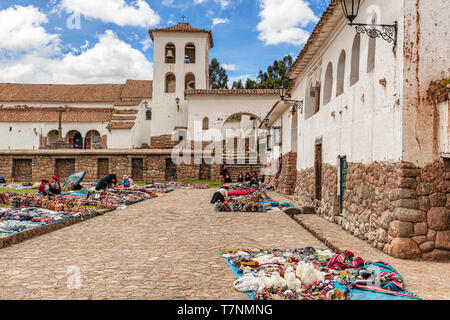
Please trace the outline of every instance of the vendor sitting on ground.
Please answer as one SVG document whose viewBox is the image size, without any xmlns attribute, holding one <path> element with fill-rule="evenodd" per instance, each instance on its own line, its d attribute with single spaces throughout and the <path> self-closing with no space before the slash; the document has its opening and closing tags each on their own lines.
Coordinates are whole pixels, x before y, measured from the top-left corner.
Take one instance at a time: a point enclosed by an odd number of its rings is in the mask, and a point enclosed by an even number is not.
<svg viewBox="0 0 450 320">
<path fill-rule="evenodd" d="M 107 188 L 113 188 L 115 187 L 117 182 L 117 178 L 115 174 L 108 174 L 108 175 L 104 177 L 97 183 L 96 188 L 97 191 L 109 189 Z"/>
<path fill-rule="evenodd" d="M 211 203 L 214 204 L 218 202 L 222 202 L 222 203 L 226 200 L 224 199 L 228 199 L 227 190 L 223 188 L 219 188 L 214 194 L 212 198 Z"/>
<path fill-rule="evenodd" d="M 244 182 L 244 176 L 242 171 L 240 171 L 237 181 L 240 183 Z"/>
<path fill-rule="evenodd" d="M 42 179 L 41 182 L 41 184 L 39 186 L 38 193 L 45 196 L 45 195 L 49 195 L 49 193 L 46 189 L 46 186 L 49 182 L 50 181 L 46 179 Z"/>
<path fill-rule="evenodd" d="M 247 182 L 251 180 L 251 176 L 249 172 L 247 172 L 245 176 L 245 181 Z"/>
<path fill-rule="evenodd" d="M 49 184 L 49 190 L 51 194 L 61 194 L 61 185 L 59 181 L 60 180 L 59 177 L 56 176 L 52 176 L 52 180 Z"/>
<path fill-rule="evenodd" d="M 232 181 L 231 177 L 229 173 L 226 173 L 224 176 L 224 183 L 231 183 Z"/>
</svg>

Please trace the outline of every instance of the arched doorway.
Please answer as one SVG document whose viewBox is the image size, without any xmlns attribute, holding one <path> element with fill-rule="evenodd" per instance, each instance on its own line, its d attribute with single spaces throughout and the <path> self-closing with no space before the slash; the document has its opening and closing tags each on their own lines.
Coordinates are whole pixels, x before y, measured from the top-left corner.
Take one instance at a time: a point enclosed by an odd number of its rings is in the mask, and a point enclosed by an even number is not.
<svg viewBox="0 0 450 320">
<path fill-rule="evenodd" d="M 46 145 L 49 146 L 50 146 L 54 144 L 58 141 L 58 137 L 59 135 L 58 130 L 52 130 L 47 134 L 47 138 Z"/>
<path fill-rule="evenodd" d="M 79 149 L 83 149 L 83 139 L 81 133 L 75 130 L 71 130 L 73 131 L 69 131 L 66 136 L 66 140 L 69 144 L 70 145 L 74 147 L 72 148 Z"/>
<path fill-rule="evenodd" d="M 102 142 L 100 133 L 96 130 L 91 130 L 86 134 L 84 148 L 87 149 L 102 149 Z"/>
<path fill-rule="evenodd" d="M 234 163 L 238 164 L 253 163 L 257 163 L 258 141 L 258 129 L 262 121 L 258 116 L 250 113 L 236 113 L 229 116 L 223 124 L 222 129 L 223 157 L 224 157 L 223 161 L 229 164 Z"/>
</svg>

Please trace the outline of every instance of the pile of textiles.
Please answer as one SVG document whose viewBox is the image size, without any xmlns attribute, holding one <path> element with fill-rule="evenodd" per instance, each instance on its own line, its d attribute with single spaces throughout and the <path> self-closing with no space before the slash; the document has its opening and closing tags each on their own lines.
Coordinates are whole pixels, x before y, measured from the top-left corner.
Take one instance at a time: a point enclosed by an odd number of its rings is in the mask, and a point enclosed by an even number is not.
<svg viewBox="0 0 450 320">
<path fill-rule="evenodd" d="M 230 197 L 223 202 L 220 201 L 215 203 L 215 211 L 220 212 L 267 212 L 271 211 L 273 207 L 277 207 L 279 206 L 278 202 L 271 201 L 268 195 L 263 191 L 262 192 L 254 190 L 235 190 L 227 192 Z"/>
<path fill-rule="evenodd" d="M 265 205 L 259 202 L 253 202 L 246 200 L 227 200 L 223 203 L 218 201 L 215 205 L 215 210 L 218 212 L 267 212 L 271 210 L 271 205 Z"/>
<path fill-rule="evenodd" d="M 193 183 L 171 182 L 169 183 L 148 183 L 145 187 L 145 188 L 152 189 L 159 189 L 172 191 L 175 189 L 209 189 L 209 185 L 207 184 Z"/>
<path fill-rule="evenodd" d="M 33 228 L 44 226 L 56 222 L 94 213 L 92 210 L 83 213 L 81 212 L 69 212 L 55 211 L 38 208 L 24 208 L 20 209 L 12 208 L 5 211 L 0 211 L 0 233 L 4 233 L 8 234 L 22 231 Z"/>
<path fill-rule="evenodd" d="M 33 183 L 13 183 L 6 185 L 6 188 L 21 190 L 32 189 L 38 189 L 39 187 L 39 183 L 31 184 Z"/>
<path fill-rule="evenodd" d="M 26 207 L 35 208 L 40 208 L 55 211 L 73 212 L 80 213 L 86 213 L 90 212 L 90 209 L 81 207 L 83 205 L 82 200 L 78 198 L 68 197 L 60 195 L 56 196 L 44 196 L 38 193 L 34 194 L 18 194 L 10 192 L 5 192 L 0 194 L 0 200 L 14 208 L 22 208 Z"/>
<path fill-rule="evenodd" d="M 145 192 L 132 189 L 127 189 L 118 188 L 114 189 L 110 189 L 107 191 L 90 191 L 87 196 L 82 202 L 85 205 L 102 206 L 109 209 L 115 209 L 123 206 L 150 199 L 156 197 L 157 195 L 154 191 L 146 189 L 145 188 Z"/>
<path fill-rule="evenodd" d="M 378 299 L 420 299 L 412 293 L 404 290 L 403 279 L 399 273 L 391 266 L 384 262 L 373 263 L 354 256 L 350 251 L 346 250 L 336 255 L 327 249 L 317 250 L 311 247 L 289 250 L 270 249 L 266 250 L 223 250 L 219 251 L 237 278 L 233 284 L 236 290 L 247 293 L 252 299 L 259 300 L 345 300 L 356 299 L 355 291 L 364 291 L 383 296 Z"/>
</svg>

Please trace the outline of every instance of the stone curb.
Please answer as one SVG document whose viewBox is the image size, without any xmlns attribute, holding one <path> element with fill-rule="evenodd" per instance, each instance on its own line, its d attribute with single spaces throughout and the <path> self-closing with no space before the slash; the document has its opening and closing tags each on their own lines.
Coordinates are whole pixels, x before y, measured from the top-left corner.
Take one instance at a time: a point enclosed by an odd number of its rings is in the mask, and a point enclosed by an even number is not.
<svg viewBox="0 0 450 320">
<path fill-rule="evenodd" d="M 314 229 L 314 227 L 306 222 L 300 217 L 303 215 L 295 215 L 292 219 L 296 222 L 302 227 L 316 238 L 323 243 L 330 249 L 337 254 L 342 252 L 344 250 L 342 250 L 329 239 L 324 236 Z M 285 197 L 283 198 L 287 199 L 295 204 L 296 204 L 296 201 L 291 197 L 287 195 L 283 195 L 277 192 L 276 192 L 278 196 Z"/>
<path fill-rule="evenodd" d="M 301 215 L 298 215 L 293 217 L 294 222 L 295 221 L 307 231 L 313 235 L 316 238 L 323 243 L 330 249 L 337 254 L 342 252 L 344 250 L 342 250 L 331 242 L 330 240 L 325 237 L 315 230 L 314 229 L 311 225 L 307 224 L 304 220 L 301 219 Z"/>
</svg>

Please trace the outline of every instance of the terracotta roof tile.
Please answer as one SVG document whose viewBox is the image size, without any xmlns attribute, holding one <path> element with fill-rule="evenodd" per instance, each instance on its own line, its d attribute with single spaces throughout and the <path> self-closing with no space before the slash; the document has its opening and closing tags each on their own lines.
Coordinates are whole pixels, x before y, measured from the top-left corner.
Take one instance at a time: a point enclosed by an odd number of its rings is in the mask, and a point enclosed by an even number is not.
<svg viewBox="0 0 450 320">
<path fill-rule="evenodd" d="M 150 37 L 154 42 L 154 32 L 185 32 L 202 33 L 206 33 L 209 35 L 210 47 L 213 48 L 214 44 L 212 36 L 212 32 L 208 30 L 200 29 L 192 27 L 189 23 L 179 23 L 175 25 L 170 27 L 165 28 L 153 29 L 149 30 Z"/>
<path fill-rule="evenodd" d="M 115 109 L 113 112 L 113 114 L 137 114 L 138 112 L 138 110 L 134 109 L 119 109 L 121 110 Z"/>
<path fill-rule="evenodd" d="M 318 47 L 315 42 L 318 41 L 320 36 L 327 37 L 330 33 L 324 31 L 324 28 L 332 17 L 336 15 L 343 15 L 340 5 L 338 0 L 331 0 L 331 1 L 327 9 L 323 14 L 302 50 L 288 73 L 288 77 L 292 79 L 296 78 L 302 70 L 300 70 L 300 66 L 301 62 L 308 62 L 302 60 L 309 60 L 315 56 L 315 51 L 308 55 L 309 52 L 315 49 L 316 51 L 320 48 L 320 44 Z"/>
<path fill-rule="evenodd" d="M 133 128 L 133 127 L 135 123 L 133 122 L 112 122 L 107 125 L 108 130 L 109 129 L 129 129 Z"/>
<path fill-rule="evenodd" d="M 60 103 L 82 103 L 105 102 L 113 102 L 118 99 L 123 91 L 124 85 L 120 84 L 98 84 L 76 85 L 40 84 L 24 84 L 2 83 L 0 86 L 0 102 L 37 102 Z"/>
<path fill-rule="evenodd" d="M 37 108 L 25 106 L 18 106 L 16 107 L 0 107 L 0 122 L 59 122 L 59 116 L 56 108 Z M 109 108 L 66 108 L 66 112 L 62 113 L 62 121 L 66 123 L 95 122 L 109 122 L 112 117 L 113 109 Z"/>
<path fill-rule="evenodd" d="M 119 106 L 117 107 L 124 106 L 139 106 L 142 100 L 140 99 L 135 99 L 125 100 L 119 99 L 114 102 L 114 106 Z"/>
<path fill-rule="evenodd" d="M 148 98 L 152 98 L 153 85 L 153 81 L 151 80 L 127 80 L 121 96 L 122 99 Z"/>
<path fill-rule="evenodd" d="M 279 95 L 279 89 L 229 89 L 231 90 L 223 89 L 189 89 L 184 91 L 186 96 L 191 95 Z"/>
<path fill-rule="evenodd" d="M 152 90 L 153 81 L 145 80 L 127 80 L 125 84 L 96 84 L 74 85 L 44 84 L 26 84 L 0 83 L 0 102 L 30 102 L 53 103 L 93 103 L 97 102 L 114 103 L 114 105 L 132 106 L 139 105 L 144 98 L 152 98 Z"/>
<path fill-rule="evenodd" d="M 114 121 L 119 120 L 117 121 L 124 120 L 136 120 L 137 117 L 135 116 L 118 116 L 116 115 L 112 117 L 111 120 Z"/>
</svg>

